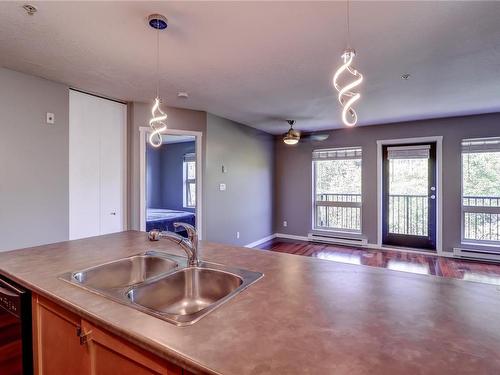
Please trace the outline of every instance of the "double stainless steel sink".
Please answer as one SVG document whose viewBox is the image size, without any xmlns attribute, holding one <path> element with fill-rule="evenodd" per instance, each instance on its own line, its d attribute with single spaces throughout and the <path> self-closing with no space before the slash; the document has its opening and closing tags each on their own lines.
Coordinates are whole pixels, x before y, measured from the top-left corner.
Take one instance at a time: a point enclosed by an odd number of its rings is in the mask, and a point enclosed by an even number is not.
<svg viewBox="0 0 500 375">
<path fill-rule="evenodd" d="M 195 322 L 261 278 L 263 274 L 256 272 L 228 267 L 218 264 L 200 261 L 198 266 L 187 267 L 187 258 L 158 251 L 149 251 L 143 253 L 74 272 L 65 273 L 59 278 L 73 284 L 177 325 L 187 325 Z"/>
</svg>

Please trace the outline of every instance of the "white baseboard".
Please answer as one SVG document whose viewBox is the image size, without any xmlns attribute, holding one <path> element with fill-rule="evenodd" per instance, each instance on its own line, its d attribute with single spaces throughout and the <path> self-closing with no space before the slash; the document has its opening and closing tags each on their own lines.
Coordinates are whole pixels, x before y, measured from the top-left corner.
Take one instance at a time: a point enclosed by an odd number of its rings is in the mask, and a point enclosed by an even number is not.
<svg viewBox="0 0 500 375">
<path fill-rule="evenodd" d="M 308 236 L 309 240 L 313 242 L 329 243 L 342 245 L 351 246 L 365 247 L 367 243 L 367 238 L 359 234 L 345 233 L 336 232 L 334 233 L 325 233 L 311 232 Z"/>
<path fill-rule="evenodd" d="M 456 257 L 464 259 L 486 260 L 489 261 L 500 262 L 500 253 L 497 251 L 480 250 L 463 247 L 453 248 L 453 253 Z"/>
<path fill-rule="evenodd" d="M 381 246 L 377 244 L 372 243 L 368 243 L 365 247 L 370 249 L 374 249 L 386 251 L 395 251 L 411 253 L 427 255 L 431 255 L 444 257 L 455 258 L 452 252 L 441 252 L 439 255 L 437 252 L 422 250 L 411 248 L 399 247 L 395 247 Z"/>
<path fill-rule="evenodd" d="M 281 238 L 297 240 L 304 241 L 309 241 L 309 238 L 306 236 L 302 236 L 287 234 L 280 233 L 276 233 L 275 236 L 277 238 Z"/>
<path fill-rule="evenodd" d="M 272 234 L 272 235 L 265 237 L 251 243 L 244 246 L 245 247 L 252 248 L 276 238 L 277 235 L 276 234 Z"/>
</svg>

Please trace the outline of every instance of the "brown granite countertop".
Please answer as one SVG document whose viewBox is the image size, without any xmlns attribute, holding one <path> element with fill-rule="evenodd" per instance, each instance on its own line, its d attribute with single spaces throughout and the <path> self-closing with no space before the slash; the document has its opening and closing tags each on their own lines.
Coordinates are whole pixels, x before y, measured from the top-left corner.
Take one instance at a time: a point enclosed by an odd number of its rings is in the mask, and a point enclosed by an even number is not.
<svg viewBox="0 0 500 375">
<path fill-rule="evenodd" d="M 500 288 L 495 286 L 339 263 L 304 257 L 228 246 L 205 242 L 200 242 L 200 257 L 206 260 L 265 273 L 265 277 L 193 325 L 185 327 L 178 327 L 57 279 L 60 274 L 152 249 L 183 254 L 167 241 L 150 243 L 144 233 L 130 231 L 122 233 L 8 252 L 0 254 L 0 272 L 38 293 L 56 301 L 96 323 L 165 358 L 194 370 L 222 374 L 500 374 Z"/>
</svg>

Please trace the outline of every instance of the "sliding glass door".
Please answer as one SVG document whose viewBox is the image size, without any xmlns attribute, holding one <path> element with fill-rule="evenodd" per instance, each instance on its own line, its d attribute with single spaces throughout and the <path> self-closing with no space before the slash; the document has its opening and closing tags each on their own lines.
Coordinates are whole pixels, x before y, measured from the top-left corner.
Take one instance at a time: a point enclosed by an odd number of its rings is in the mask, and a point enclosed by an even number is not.
<svg viewBox="0 0 500 375">
<path fill-rule="evenodd" d="M 389 245 L 435 250 L 436 246 L 436 143 L 424 143 L 426 144 L 397 145 L 383 146 L 383 187 L 382 213 L 383 217 L 382 228 L 382 244 Z"/>
</svg>

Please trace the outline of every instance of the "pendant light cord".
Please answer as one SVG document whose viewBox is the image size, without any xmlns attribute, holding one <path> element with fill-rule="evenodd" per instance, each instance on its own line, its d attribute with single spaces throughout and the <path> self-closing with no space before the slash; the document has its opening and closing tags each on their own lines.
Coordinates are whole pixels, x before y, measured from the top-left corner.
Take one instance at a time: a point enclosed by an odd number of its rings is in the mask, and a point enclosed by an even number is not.
<svg viewBox="0 0 500 375">
<path fill-rule="evenodd" d="M 160 79 L 159 70 L 159 51 L 160 47 L 159 40 L 160 27 L 159 29 L 160 23 L 160 22 L 158 19 L 157 21 L 156 27 L 157 31 L 157 56 L 156 66 L 157 80 L 157 84 L 156 97 L 159 98 L 159 83 Z"/>
<path fill-rule="evenodd" d="M 346 11 L 347 29 L 347 47 L 349 48 L 351 47 L 350 40 L 350 4 L 349 0 L 347 0 L 346 3 Z"/>
</svg>

